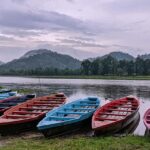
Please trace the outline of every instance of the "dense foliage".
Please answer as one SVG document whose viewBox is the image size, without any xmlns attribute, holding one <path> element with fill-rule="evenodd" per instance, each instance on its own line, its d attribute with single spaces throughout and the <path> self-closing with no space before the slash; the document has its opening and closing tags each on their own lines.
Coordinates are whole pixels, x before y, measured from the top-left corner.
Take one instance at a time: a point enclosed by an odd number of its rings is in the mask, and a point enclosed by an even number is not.
<svg viewBox="0 0 150 150">
<path fill-rule="evenodd" d="M 82 61 L 80 69 L 71 69 L 65 68 L 67 69 L 61 69 L 49 67 L 44 68 L 40 67 L 39 67 L 35 69 L 26 69 L 28 68 L 16 69 L 0 70 L 0 74 L 3 75 L 33 75 L 37 76 L 40 75 L 44 76 L 55 75 L 110 75 L 123 76 L 146 75 L 150 75 L 150 59 L 143 59 L 139 57 L 138 57 L 134 60 L 118 60 L 112 57 L 113 56 L 109 56 L 103 59 L 98 58 L 92 61 L 88 60 L 89 59 Z"/>
<path fill-rule="evenodd" d="M 96 59 L 93 61 L 92 62 L 89 60 L 88 59 L 83 61 L 81 65 L 81 70 L 82 74 L 87 75 L 119 75 L 119 76 L 123 75 L 127 76 L 125 75 L 150 75 L 150 59 L 145 59 L 145 60 L 139 57 L 138 57 L 134 60 L 129 61 L 125 60 L 120 60 L 120 61 L 110 56 L 106 57 L 108 58 L 100 59 Z"/>
</svg>

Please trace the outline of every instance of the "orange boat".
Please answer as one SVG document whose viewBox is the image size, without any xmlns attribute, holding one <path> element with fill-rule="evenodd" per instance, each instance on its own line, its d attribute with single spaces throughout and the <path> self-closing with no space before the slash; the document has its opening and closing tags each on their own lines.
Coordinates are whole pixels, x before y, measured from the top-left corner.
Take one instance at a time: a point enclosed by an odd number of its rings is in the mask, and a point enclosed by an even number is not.
<svg viewBox="0 0 150 150">
<path fill-rule="evenodd" d="M 111 102 L 106 104 L 98 109 L 94 114 L 92 118 L 92 129 L 93 129 L 95 134 L 97 135 L 102 134 L 108 134 L 115 133 L 126 127 L 137 118 L 138 114 L 139 106 L 139 100 L 133 97 L 134 96 L 129 96 L 120 99 L 111 101 Z"/>
<path fill-rule="evenodd" d="M 14 134 L 36 128 L 37 123 L 44 117 L 47 112 L 53 109 L 58 107 L 66 102 L 66 98 L 64 94 L 62 93 L 58 93 L 47 96 L 45 96 L 32 99 L 13 107 L 5 112 L 3 116 L 0 117 L 0 133 L 1 135 Z"/>
</svg>

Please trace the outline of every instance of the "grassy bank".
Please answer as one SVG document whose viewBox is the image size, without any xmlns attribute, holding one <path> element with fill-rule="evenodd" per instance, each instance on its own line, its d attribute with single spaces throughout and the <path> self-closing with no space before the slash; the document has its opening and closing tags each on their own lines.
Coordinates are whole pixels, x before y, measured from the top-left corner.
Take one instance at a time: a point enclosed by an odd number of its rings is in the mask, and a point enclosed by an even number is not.
<svg viewBox="0 0 150 150">
<path fill-rule="evenodd" d="M 60 79 L 100 79 L 115 80 L 150 80 L 150 76 L 95 76 L 91 75 L 87 76 L 83 75 L 78 75 L 74 76 L 76 75 L 69 76 L 65 75 L 67 76 L 30 76 L 28 77 L 39 78 L 45 78 Z"/>
<path fill-rule="evenodd" d="M 0 150 L 60 150 L 58 149 L 65 150 L 136 150 L 146 150 L 150 149 L 150 138 L 146 137 L 130 136 L 126 136 L 128 137 L 94 137 L 96 138 L 88 137 L 76 137 L 52 139 L 37 138 L 33 139 L 15 139 L 11 141 L 8 145 L 0 148 Z"/>
<path fill-rule="evenodd" d="M 150 76 L 109 76 L 105 75 L 107 76 L 95 75 L 61 75 L 45 76 L 36 75 L 38 76 L 35 75 L 31 76 L 23 76 L 7 75 L 1 75 L 1 77 L 22 77 L 37 78 L 44 78 L 59 79 L 99 79 L 114 80 L 150 80 Z"/>
</svg>

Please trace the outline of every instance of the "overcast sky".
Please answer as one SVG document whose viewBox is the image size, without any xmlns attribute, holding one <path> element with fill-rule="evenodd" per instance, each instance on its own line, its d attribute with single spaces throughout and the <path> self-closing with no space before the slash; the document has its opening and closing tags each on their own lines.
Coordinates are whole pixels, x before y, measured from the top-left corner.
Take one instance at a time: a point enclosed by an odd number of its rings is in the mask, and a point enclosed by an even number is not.
<svg viewBox="0 0 150 150">
<path fill-rule="evenodd" d="M 80 59 L 88 57 L 100 56 L 113 51 L 120 51 L 127 52 L 135 56 L 139 54 L 149 53 L 150 37 L 150 0 L 41 0 L 1 0 L 0 3 L 0 60 L 4 61 L 6 62 L 19 57 L 29 50 L 40 48 L 46 48 L 63 53 L 69 54 Z"/>
</svg>

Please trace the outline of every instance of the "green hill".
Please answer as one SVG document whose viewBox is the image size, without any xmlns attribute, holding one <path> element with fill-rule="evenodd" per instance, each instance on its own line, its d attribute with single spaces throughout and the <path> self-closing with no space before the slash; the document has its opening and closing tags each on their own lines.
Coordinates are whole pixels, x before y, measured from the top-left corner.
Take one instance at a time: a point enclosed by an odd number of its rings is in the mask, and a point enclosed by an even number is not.
<svg viewBox="0 0 150 150">
<path fill-rule="evenodd" d="M 81 62 L 78 60 L 68 55 L 64 55 L 48 50 L 43 49 L 45 50 L 39 49 L 41 50 L 33 50 L 26 53 L 25 55 L 18 59 L 16 59 L 12 61 L 0 66 L 0 71 L 7 70 L 28 70 L 40 68 L 51 68 L 64 69 L 68 68 L 69 69 L 76 69 L 80 68 Z"/>
</svg>

